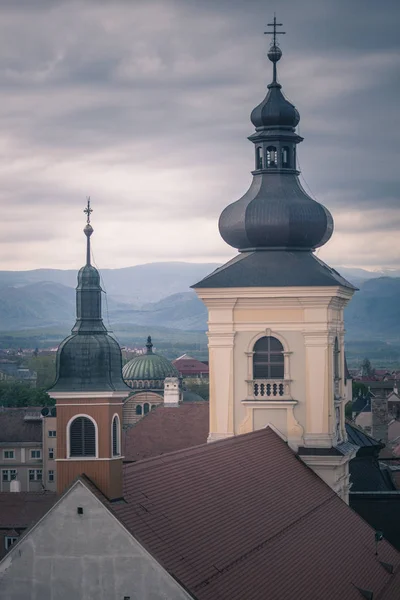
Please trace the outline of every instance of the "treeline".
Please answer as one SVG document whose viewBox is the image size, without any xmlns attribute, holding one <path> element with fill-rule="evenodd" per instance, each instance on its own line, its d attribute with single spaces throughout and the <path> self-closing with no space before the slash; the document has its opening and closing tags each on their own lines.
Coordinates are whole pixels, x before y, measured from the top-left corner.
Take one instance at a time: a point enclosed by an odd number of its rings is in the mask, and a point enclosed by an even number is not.
<svg viewBox="0 0 400 600">
<path fill-rule="evenodd" d="M 20 382 L 2 381 L 0 383 L 0 406 L 7 407 L 43 406 L 55 405 L 55 401 L 42 389 L 32 388 Z"/>
</svg>

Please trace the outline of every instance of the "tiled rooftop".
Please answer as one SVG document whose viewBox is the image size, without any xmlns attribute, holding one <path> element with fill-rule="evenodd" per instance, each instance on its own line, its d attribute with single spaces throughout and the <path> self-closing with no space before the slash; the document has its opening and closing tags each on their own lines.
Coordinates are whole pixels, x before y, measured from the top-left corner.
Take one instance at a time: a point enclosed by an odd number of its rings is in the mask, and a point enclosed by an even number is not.
<svg viewBox="0 0 400 600">
<path fill-rule="evenodd" d="M 209 409 L 208 402 L 196 402 L 184 403 L 176 407 L 160 406 L 150 412 L 125 432 L 123 453 L 126 461 L 135 461 L 155 456 L 205 443 L 207 440 L 209 428 Z"/>
<path fill-rule="evenodd" d="M 198 600 L 264 600 L 268 597 L 274 600 L 302 599 L 313 600 L 361 600 L 356 586 L 373 592 L 376 599 L 397 600 L 400 596 L 400 554 L 385 541 L 379 543 L 379 556 L 375 555 L 375 532 L 305 465 L 270 428 L 256 432 L 126 465 L 124 473 L 126 504 L 112 505 L 112 509 L 133 534 Z M 389 574 L 379 561 L 394 565 L 396 575 Z"/>
</svg>

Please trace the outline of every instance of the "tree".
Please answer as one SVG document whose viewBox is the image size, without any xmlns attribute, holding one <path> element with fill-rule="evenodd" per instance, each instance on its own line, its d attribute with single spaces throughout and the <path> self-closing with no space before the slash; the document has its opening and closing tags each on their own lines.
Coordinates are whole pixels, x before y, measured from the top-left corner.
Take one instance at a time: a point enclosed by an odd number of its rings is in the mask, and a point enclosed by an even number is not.
<svg viewBox="0 0 400 600">
<path fill-rule="evenodd" d="M 54 405 L 55 401 L 42 389 L 33 388 L 22 383 L 11 381 L 0 381 L 0 406 L 11 407 L 38 406 L 45 406 Z"/>
<path fill-rule="evenodd" d="M 362 363 L 361 368 L 361 376 L 371 378 L 369 377 L 373 377 L 374 373 L 374 369 L 372 367 L 370 360 L 367 358 L 365 358 Z"/>
</svg>

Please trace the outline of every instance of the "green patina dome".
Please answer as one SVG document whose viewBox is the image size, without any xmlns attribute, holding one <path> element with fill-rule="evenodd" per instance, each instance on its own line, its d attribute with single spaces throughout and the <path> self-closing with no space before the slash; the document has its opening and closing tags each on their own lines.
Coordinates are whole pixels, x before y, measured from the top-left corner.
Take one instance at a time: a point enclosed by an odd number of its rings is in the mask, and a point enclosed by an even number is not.
<svg viewBox="0 0 400 600">
<path fill-rule="evenodd" d="M 138 382 L 148 382 L 148 385 L 144 386 L 148 389 L 163 389 L 164 385 L 164 381 L 166 377 L 179 377 L 179 372 L 168 359 L 160 355 L 153 353 L 151 338 L 149 335 L 146 346 L 147 350 L 146 354 L 140 355 L 134 358 L 123 367 L 123 378 L 128 385 L 135 388 L 142 387 L 138 385 Z"/>
</svg>

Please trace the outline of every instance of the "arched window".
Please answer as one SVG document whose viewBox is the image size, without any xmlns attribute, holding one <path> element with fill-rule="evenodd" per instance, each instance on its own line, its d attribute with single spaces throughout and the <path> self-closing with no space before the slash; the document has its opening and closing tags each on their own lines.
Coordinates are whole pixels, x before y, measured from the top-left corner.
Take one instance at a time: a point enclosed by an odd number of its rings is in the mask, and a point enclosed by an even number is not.
<svg viewBox="0 0 400 600">
<path fill-rule="evenodd" d="M 142 415 L 142 407 L 141 405 L 137 405 L 136 408 L 136 415 Z"/>
<path fill-rule="evenodd" d="M 147 414 L 148 413 L 150 408 L 148 403 L 145 403 L 144 406 L 144 414 Z"/>
<path fill-rule="evenodd" d="M 94 421 L 87 417 L 83 416 L 79 416 L 72 421 L 69 426 L 69 457 L 96 457 L 96 427 Z"/>
<path fill-rule="evenodd" d="M 272 146 L 268 146 L 270 147 L 267 147 L 267 160 L 266 160 L 268 169 L 269 168 L 273 168 L 277 167 L 277 151 L 276 147 Z"/>
<path fill-rule="evenodd" d="M 152 405 L 151 408 L 152 411 L 154 409 L 157 408 L 157 405 Z"/>
<path fill-rule="evenodd" d="M 281 157 L 282 167 L 285 168 L 289 168 L 290 166 L 290 158 L 289 147 L 285 146 L 284 148 L 283 146 L 281 153 Z"/>
<path fill-rule="evenodd" d="M 283 379 L 284 375 L 284 363 L 283 346 L 279 340 L 270 336 L 266 336 L 259 339 L 254 346 L 253 351 L 253 379 Z"/>
<path fill-rule="evenodd" d="M 263 151 L 262 147 L 257 147 L 256 150 L 256 169 L 263 169 Z"/>
<path fill-rule="evenodd" d="M 120 423 L 118 415 L 115 415 L 112 422 L 112 455 L 114 456 L 118 456 L 121 454 L 120 433 Z"/>
</svg>

